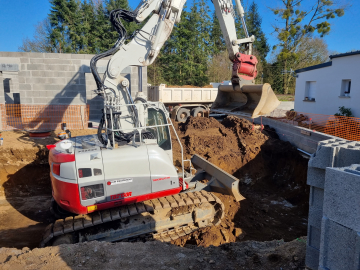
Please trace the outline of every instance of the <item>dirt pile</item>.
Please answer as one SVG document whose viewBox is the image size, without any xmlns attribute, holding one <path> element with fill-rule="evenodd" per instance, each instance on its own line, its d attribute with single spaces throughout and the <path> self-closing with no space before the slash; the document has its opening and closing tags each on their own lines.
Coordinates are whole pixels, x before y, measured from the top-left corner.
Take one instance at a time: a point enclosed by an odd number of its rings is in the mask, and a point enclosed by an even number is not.
<svg viewBox="0 0 360 270">
<path fill-rule="evenodd" d="M 206 248 L 191 246 L 187 249 L 155 241 L 143 243 L 115 243 L 93 242 L 30 250 L 26 248 L 21 250 L 5 248 L 0 248 L 0 269 L 7 269 L 120 269 L 175 269 L 190 270 L 217 269 L 254 269 L 258 270 L 289 269 L 304 269 L 305 249 L 305 239 L 301 238 L 287 243 L 282 241 L 260 242 L 249 241 L 247 242 L 226 244 L 220 247 L 212 247 Z"/>
<path fill-rule="evenodd" d="M 240 191 L 247 199 L 237 203 L 231 196 L 216 194 L 225 203 L 226 215 L 220 226 L 205 229 L 173 242 L 178 245 L 193 244 L 207 246 L 245 240 L 257 240 L 261 241 L 279 239 L 291 240 L 301 236 L 306 235 L 308 207 L 308 188 L 306 184 L 307 162 L 290 143 L 281 141 L 270 137 L 264 134 L 249 121 L 230 116 L 225 118 L 221 123 L 213 118 L 191 118 L 184 124 L 174 123 L 184 148 L 184 155 L 187 160 L 194 154 L 200 155 L 221 168 L 237 177 L 241 181 Z M 173 135 L 174 155 L 174 162 L 179 167 L 181 158 L 179 145 L 175 142 L 176 138 Z"/>
<path fill-rule="evenodd" d="M 3 146 L 0 146 L 0 247 L 16 247 L 21 248 L 25 246 L 32 248 L 37 247 L 41 239 L 44 230 L 48 223 L 54 219 L 49 210 L 51 198 L 51 184 L 49 178 L 48 151 L 46 145 L 52 144 L 60 140 L 55 136 L 59 131 L 52 132 L 50 137 L 44 139 L 30 138 L 26 132 L 20 131 L 6 131 L 1 134 L 4 141 Z M 97 129 L 88 129 L 86 130 L 76 130 L 72 131 L 72 136 L 77 136 L 96 133 Z"/>
<path fill-rule="evenodd" d="M 260 147 L 269 139 L 257 129 L 252 131 L 252 125 L 249 121 L 230 116 L 224 119 L 221 123 L 214 118 L 189 118 L 186 123 L 174 123 L 179 136 L 181 137 L 181 141 L 184 148 L 184 155 L 187 160 L 194 154 L 198 154 L 229 173 L 234 174 L 239 169 L 257 156 L 260 151 Z M 174 151 L 173 150 L 175 165 L 179 166 L 181 163 L 181 151 L 175 136 L 172 136 Z"/>
</svg>

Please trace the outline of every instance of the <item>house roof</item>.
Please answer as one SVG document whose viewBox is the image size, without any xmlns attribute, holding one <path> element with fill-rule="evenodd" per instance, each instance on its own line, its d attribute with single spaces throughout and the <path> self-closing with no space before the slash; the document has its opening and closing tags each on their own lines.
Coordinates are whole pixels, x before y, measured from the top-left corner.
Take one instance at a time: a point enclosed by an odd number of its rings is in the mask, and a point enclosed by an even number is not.
<svg viewBox="0 0 360 270">
<path fill-rule="evenodd" d="M 341 57 L 350 56 L 360 54 L 360 50 L 356 51 L 344 53 L 332 55 L 329 56 L 330 59 Z"/>
<path fill-rule="evenodd" d="M 324 63 L 316 65 L 315 65 L 300 69 L 296 70 L 295 69 L 295 73 L 299 73 L 308 71 L 322 68 L 332 66 L 332 62 L 331 61 L 329 62 Z"/>
</svg>

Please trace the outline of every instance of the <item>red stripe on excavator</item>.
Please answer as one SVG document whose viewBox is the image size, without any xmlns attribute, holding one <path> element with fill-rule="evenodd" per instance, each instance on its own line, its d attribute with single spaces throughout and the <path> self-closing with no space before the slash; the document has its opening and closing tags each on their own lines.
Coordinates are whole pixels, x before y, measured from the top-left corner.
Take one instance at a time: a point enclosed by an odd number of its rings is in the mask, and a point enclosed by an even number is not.
<svg viewBox="0 0 360 270">
<path fill-rule="evenodd" d="M 77 214 L 87 214 L 88 212 L 87 207 L 81 204 L 78 184 L 69 183 L 56 179 L 50 171 L 50 176 L 52 184 L 53 196 L 55 200 L 64 210 Z M 125 198 L 120 200 L 115 200 L 98 204 L 96 204 L 98 210 L 104 210 L 123 205 L 125 205 L 163 197 L 172 195 L 180 193 L 182 190 L 182 186 L 177 188 L 171 189 L 137 196 Z"/>
</svg>

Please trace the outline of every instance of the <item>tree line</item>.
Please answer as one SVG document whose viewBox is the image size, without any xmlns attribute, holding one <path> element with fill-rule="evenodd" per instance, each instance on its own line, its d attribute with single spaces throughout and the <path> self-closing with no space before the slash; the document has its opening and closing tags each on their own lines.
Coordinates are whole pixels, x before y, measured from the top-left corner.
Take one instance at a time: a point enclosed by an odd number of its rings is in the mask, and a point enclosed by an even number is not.
<svg viewBox="0 0 360 270">
<path fill-rule="evenodd" d="M 327 46 L 322 37 L 331 31 L 329 20 L 343 15 L 345 7 L 336 6 L 331 0 L 319 0 L 313 1 L 311 6 L 301 7 L 302 0 L 282 0 L 277 3 L 278 8 L 270 8 L 280 25 L 274 25 L 274 32 L 278 43 L 274 46 L 269 57 L 270 46 L 262 29 L 262 17 L 259 13 L 257 4 L 253 1 L 246 9 L 246 22 L 250 36 L 255 34 L 254 55 L 259 59 L 257 83 L 269 82 L 277 93 L 293 93 L 295 87 L 294 70 L 328 61 L 329 52 Z M 157 59 L 148 69 L 148 81 L 155 85 L 162 83 L 173 85 L 187 85 L 202 86 L 207 85 L 211 82 L 218 82 L 231 79 L 231 63 L 228 57 L 224 39 L 221 33 L 219 22 L 214 12 L 210 9 L 207 0 L 194 0 L 189 7 L 185 7 L 182 13 L 180 23 L 176 24 L 170 37 L 162 49 Z M 128 0 L 50 0 L 51 8 L 47 18 L 36 25 L 34 37 L 24 39 L 19 51 L 65 53 L 78 53 L 95 54 L 110 49 L 116 41 L 118 34 L 113 28 L 109 20 L 110 11 L 119 8 L 131 10 Z M 134 23 L 123 22 L 129 36 L 141 26 Z M 239 17 L 236 15 L 236 26 L 238 38 L 245 37 Z"/>
</svg>

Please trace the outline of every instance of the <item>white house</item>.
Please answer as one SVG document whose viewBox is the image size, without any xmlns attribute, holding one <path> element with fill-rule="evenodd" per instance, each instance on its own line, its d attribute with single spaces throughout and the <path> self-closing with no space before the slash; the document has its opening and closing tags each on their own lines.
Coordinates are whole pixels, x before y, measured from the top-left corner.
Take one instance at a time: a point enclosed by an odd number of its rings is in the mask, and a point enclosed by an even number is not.
<svg viewBox="0 0 360 270">
<path fill-rule="evenodd" d="M 360 117 L 360 50 L 353 52 L 345 53 L 330 56 L 331 61 L 321 64 L 301 69 L 295 71 L 298 76 L 296 80 L 295 103 L 294 107 L 295 111 L 319 114 L 333 115 L 339 111 L 339 107 L 343 106 L 350 109 L 355 117 Z"/>
</svg>

